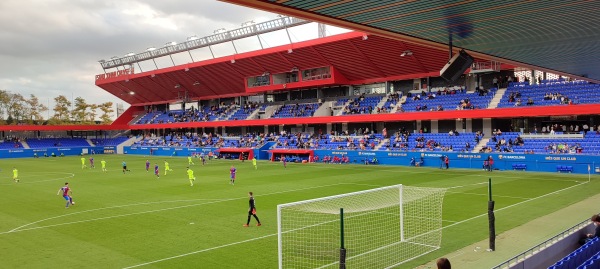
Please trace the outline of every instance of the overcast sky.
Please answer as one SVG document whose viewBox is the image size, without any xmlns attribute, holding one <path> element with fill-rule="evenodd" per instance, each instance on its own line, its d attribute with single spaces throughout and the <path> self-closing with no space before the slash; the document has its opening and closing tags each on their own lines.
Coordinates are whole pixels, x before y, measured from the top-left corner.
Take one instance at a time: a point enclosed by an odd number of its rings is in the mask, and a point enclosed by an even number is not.
<svg viewBox="0 0 600 269">
<path fill-rule="evenodd" d="M 26 96 L 33 93 L 46 103 L 50 99 L 50 110 L 54 106 L 52 98 L 62 94 L 69 98 L 81 96 L 91 103 L 99 103 L 110 101 L 126 104 L 113 96 L 94 85 L 94 76 L 103 72 L 97 60 L 109 59 L 113 56 L 123 56 L 130 52 L 141 52 L 150 47 L 159 47 L 170 41 L 184 42 L 187 37 L 195 35 L 200 37 L 213 34 L 214 30 L 221 28 L 229 30 L 240 28 L 241 24 L 248 21 L 261 22 L 276 19 L 277 14 L 270 13 L 212 0 L 148 0 L 144 1 L 128 0 L 1 0 L 0 8 L 0 89 L 21 93 Z M 292 42 L 315 38 L 317 34 L 317 27 L 313 24 L 291 30 Z M 262 36 L 263 45 L 272 46 L 288 43 L 286 34 L 281 32 Z M 239 52 L 260 49 L 257 38 L 235 42 Z M 229 43 L 215 47 L 216 57 L 234 54 L 233 49 Z M 193 54 L 196 60 L 206 59 L 210 55 L 200 50 Z M 347 30 L 332 27 L 328 27 L 328 35 L 340 33 Z M 178 65 L 190 60 L 178 56 L 175 63 Z M 165 67 L 167 63 L 159 61 L 159 67 Z"/>
</svg>

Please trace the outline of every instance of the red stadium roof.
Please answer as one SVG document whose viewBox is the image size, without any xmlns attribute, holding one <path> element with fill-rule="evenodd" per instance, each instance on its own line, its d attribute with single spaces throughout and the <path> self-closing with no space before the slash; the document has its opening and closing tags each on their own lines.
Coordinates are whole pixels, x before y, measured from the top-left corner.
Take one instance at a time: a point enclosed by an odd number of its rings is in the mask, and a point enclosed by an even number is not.
<svg viewBox="0 0 600 269">
<path fill-rule="evenodd" d="M 97 75 L 96 85 L 129 103 L 135 105 L 163 103 L 177 100 L 180 92 L 187 90 L 190 98 L 194 100 L 255 94 L 259 87 L 247 92 L 244 78 L 261 75 L 266 71 L 272 74 L 288 72 L 295 67 L 301 70 L 326 66 L 332 66 L 343 78 L 344 84 L 358 84 L 434 76 L 439 76 L 439 70 L 447 63 L 448 51 L 439 48 L 425 46 L 357 32 L 343 34 L 245 53 L 234 55 L 136 74 L 120 74 L 116 76 Z M 400 56 L 405 50 L 409 50 L 414 54 L 404 57 Z"/>
</svg>

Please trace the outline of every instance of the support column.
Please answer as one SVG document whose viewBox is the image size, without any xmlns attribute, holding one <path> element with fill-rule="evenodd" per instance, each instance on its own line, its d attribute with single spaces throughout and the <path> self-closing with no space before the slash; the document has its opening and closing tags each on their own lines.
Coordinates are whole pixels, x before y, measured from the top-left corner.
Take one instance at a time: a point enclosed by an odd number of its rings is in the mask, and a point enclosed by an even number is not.
<svg viewBox="0 0 600 269">
<path fill-rule="evenodd" d="M 264 125 L 264 134 L 266 135 L 270 134 L 269 133 L 268 125 Z"/>
<path fill-rule="evenodd" d="M 348 131 L 348 123 L 342 123 L 342 130 L 339 132 L 341 133 L 345 131 Z"/>
<path fill-rule="evenodd" d="M 419 133 L 419 131 L 421 128 L 421 120 L 417 120 L 416 123 L 416 124 L 415 128 L 414 133 Z"/>
<path fill-rule="evenodd" d="M 466 132 L 471 133 L 469 132 L 473 132 L 472 123 L 472 119 L 468 118 L 470 119 L 466 119 Z"/>
<path fill-rule="evenodd" d="M 462 134 L 463 130 L 462 125 L 463 125 L 462 123 L 462 119 L 456 119 L 455 122 L 455 126 L 454 130 L 457 132 L 461 132 Z"/>
<path fill-rule="evenodd" d="M 330 134 L 332 130 L 332 125 L 331 123 L 327 123 L 326 126 L 326 134 Z"/>
<path fill-rule="evenodd" d="M 437 120 L 431 120 L 431 128 L 430 132 L 433 133 L 439 133 L 439 121 Z"/>
<path fill-rule="evenodd" d="M 482 130 L 485 135 L 485 137 L 491 137 L 492 129 L 492 125 L 491 118 L 483 118 L 483 126 Z"/>
</svg>

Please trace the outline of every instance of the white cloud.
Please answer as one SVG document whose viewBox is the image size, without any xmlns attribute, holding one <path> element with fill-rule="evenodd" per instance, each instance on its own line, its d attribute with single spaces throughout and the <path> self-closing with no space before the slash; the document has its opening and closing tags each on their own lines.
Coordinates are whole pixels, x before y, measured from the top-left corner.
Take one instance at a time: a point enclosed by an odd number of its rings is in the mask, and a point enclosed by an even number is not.
<svg viewBox="0 0 600 269">
<path fill-rule="evenodd" d="M 61 94 L 70 98 L 80 96 L 91 102 L 99 103 L 108 101 L 124 103 L 95 85 L 94 76 L 103 72 L 97 61 L 115 56 L 121 56 L 130 52 L 140 52 L 151 46 L 160 46 L 170 41 L 184 41 L 189 35 L 206 36 L 212 34 L 215 29 L 224 28 L 230 30 L 240 27 L 241 23 L 252 20 L 256 23 L 276 18 L 275 14 L 260 11 L 212 0 L 102 0 L 70 0 L 2 0 L 0 4 L 0 89 L 21 93 L 26 96 L 34 94 L 42 100 L 50 100 Z M 261 36 L 269 46 L 279 45 L 282 39 L 288 40 L 284 32 Z M 315 32 L 291 29 L 292 39 L 296 41 L 316 37 L 316 26 Z M 239 41 L 240 51 L 247 51 L 260 49 L 256 41 Z M 193 55 L 196 61 L 210 57 L 210 52 L 200 50 Z M 220 56 L 234 53 L 232 48 L 223 45 Z M 331 33 L 338 32 L 339 28 L 329 28 Z M 188 60 L 181 56 L 180 64 Z M 50 107 L 54 106 L 52 101 Z"/>
</svg>

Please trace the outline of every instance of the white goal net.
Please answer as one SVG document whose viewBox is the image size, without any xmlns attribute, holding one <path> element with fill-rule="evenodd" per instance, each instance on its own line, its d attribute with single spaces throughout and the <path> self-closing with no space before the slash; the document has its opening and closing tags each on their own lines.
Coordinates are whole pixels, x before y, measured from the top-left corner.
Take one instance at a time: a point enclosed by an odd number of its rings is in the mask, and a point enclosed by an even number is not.
<svg viewBox="0 0 600 269">
<path fill-rule="evenodd" d="M 349 268 L 391 268 L 440 248 L 442 233 L 442 205 L 445 189 L 414 187 L 396 185 L 386 187 L 339 195 L 278 205 L 278 222 L 279 268 L 340 268 L 340 250 L 343 244 L 345 251 L 345 265 Z"/>
</svg>

